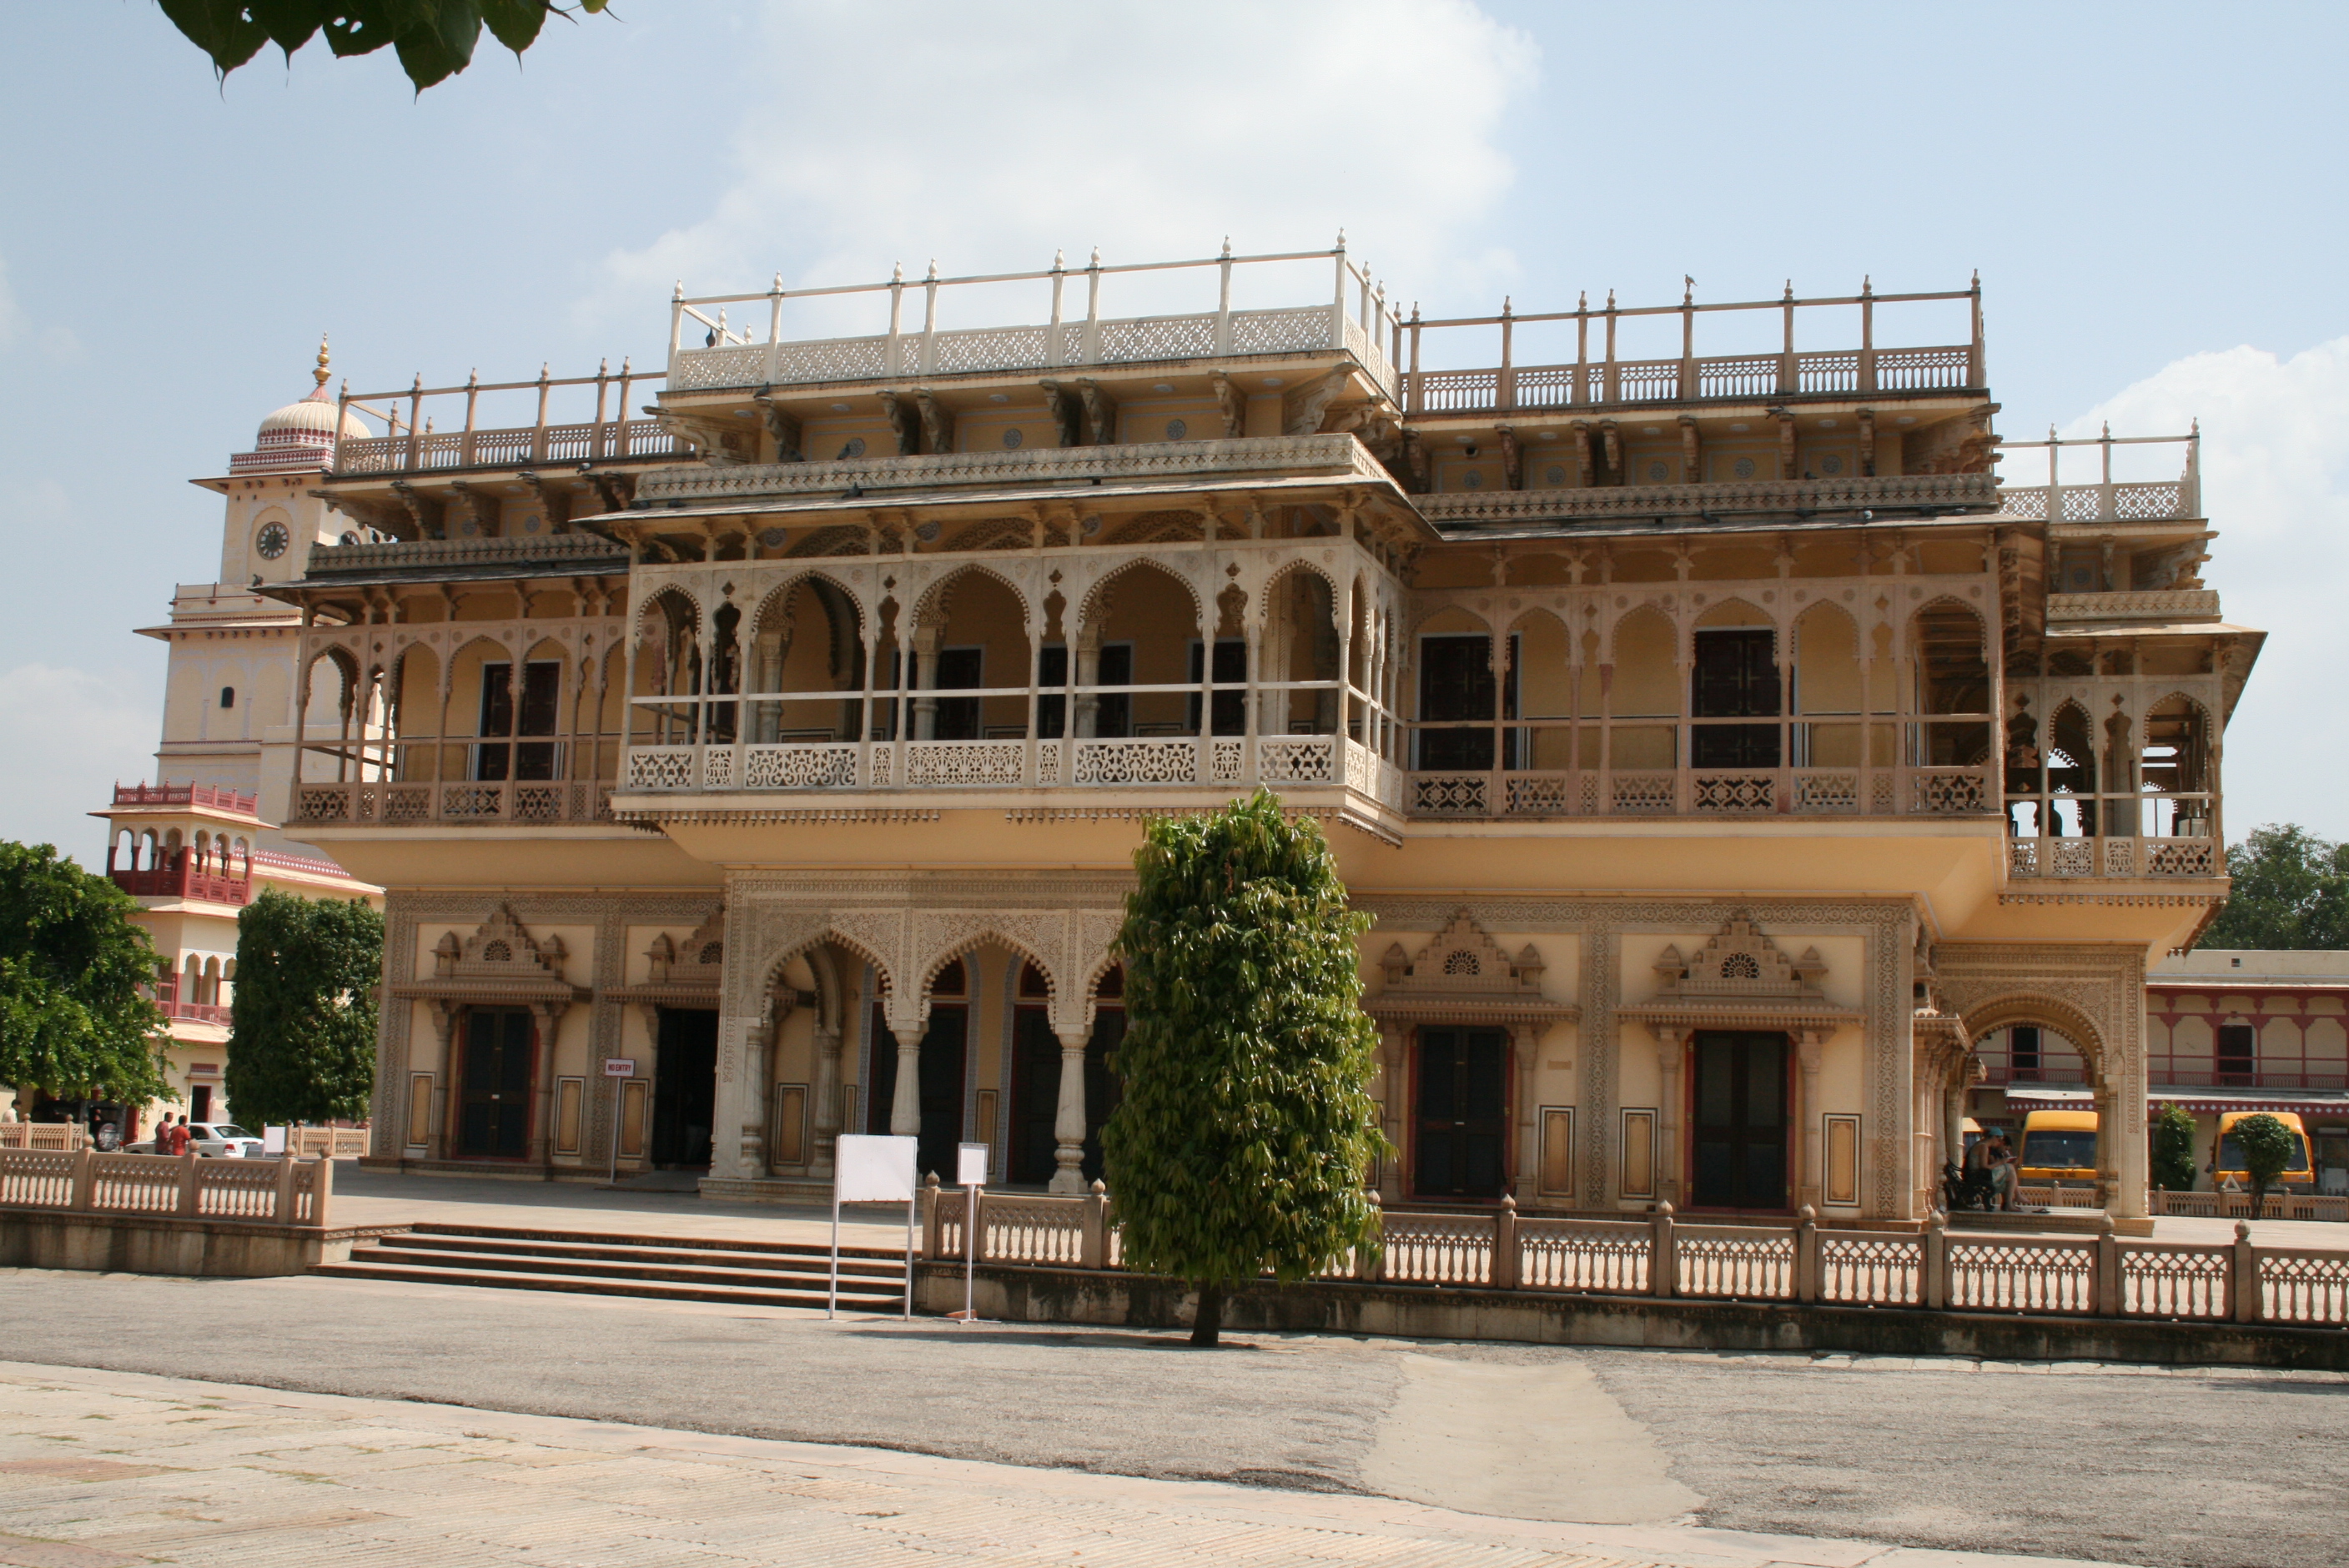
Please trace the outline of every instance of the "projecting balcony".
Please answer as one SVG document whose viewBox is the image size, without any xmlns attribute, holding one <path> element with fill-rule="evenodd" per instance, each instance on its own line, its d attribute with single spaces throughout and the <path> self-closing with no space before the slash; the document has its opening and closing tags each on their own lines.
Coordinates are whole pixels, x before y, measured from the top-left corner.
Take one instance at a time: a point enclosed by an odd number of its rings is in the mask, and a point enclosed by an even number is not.
<svg viewBox="0 0 2349 1568">
<path fill-rule="evenodd" d="M 849 792 L 1205 788 L 1219 793 L 1244 792 L 1256 787 L 1344 789 L 1393 812 L 1402 810 L 1404 790 L 1402 772 L 1366 747 L 1333 735 L 1260 737 L 1183 735 L 1087 738 L 638 746 L 626 752 L 620 791 L 650 795 L 711 792 L 836 794 Z"/>
<path fill-rule="evenodd" d="M 585 825 L 612 823 L 612 782 L 523 781 L 414 782 L 369 779 L 302 784 L 295 790 L 295 826 L 318 827 L 372 824 L 398 826 Z"/>
<path fill-rule="evenodd" d="M 1402 329 L 1379 285 L 1345 255 L 1342 240 L 1333 251 L 1122 265 L 1102 264 L 1016 273 L 920 280 L 786 291 L 778 285 L 764 293 L 674 298 L 667 389 L 670 395 L 737 388 L 802 387 L 971 375 L 1026 375 L 1226 358 L 1347 354 L 1393 398 L 1400 389 L 1388 348 Z M 1116 316 L 1102 315 L 1103 285 L 1114 278 L 1127 287 L 1137 274 L 1191 273 L 1213 268 L 1221 275 L 1215 310 Z M 951 291 L 1021 284 L 1049 285 L 1049 319 L 1017 325 L 941 329 L 940 299 Z M 1320 303 L 1242 310 L 1232 305 L 1235 269 L 1316 262 L 1333 266 L 1334 286 Z M 792 340 L 783 334 L 785 302 L 886 295 L 888 330 L 858 335 Z M 919 329 L 906 326 L 905 307 L 910 292 L 922 311 Z M 1085 290 L 1081 316 L 1067 293 L 1071 283 Z M 763 314 L 764 328 L 749 325 Z"/>
<path fill-rule="evenodd" d="M 118 887 L 135 897 L 184 900 L 242 906 L 250 903 L 253 892 L 248 866 L 243 875 L 235 875 L 220 861 L 198 858 L 191 850 L 182 849 L 162 857 L 160 865 L 145 868 L 109 867 L 109 875 Z"/>
<path fill-rule="evenodd" d="M 1715 520 L 1872 512 L 1941 514 L 1962 511 L 1988 511 L 2000 504 L 2000 491 L 1989 474 L 1957 474 L 1607 487 L 1530 488 L 1519 490 L 1461 490 L 1414 496 L 1414 504 L 1430 523 L 1453 534 L 1464 529 L 1677 518 Z"/>
<path fill-rule="evenodd" d="M 2220 595 L 2216 591 L 2205 589 L 2158 589 L 2048 594 L 2045 614 L 2049 624 L 2147 623 L 2175 624 L 2220 619 Z"/>
</svg>

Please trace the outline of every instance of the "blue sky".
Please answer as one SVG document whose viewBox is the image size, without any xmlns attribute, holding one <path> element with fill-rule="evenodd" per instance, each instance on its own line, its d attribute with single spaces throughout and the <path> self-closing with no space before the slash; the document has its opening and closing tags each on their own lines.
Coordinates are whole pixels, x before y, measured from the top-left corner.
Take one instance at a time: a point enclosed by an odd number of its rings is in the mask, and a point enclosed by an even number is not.
<svg viewBox="0 0 2349 1568">
<path fill-rule="evenodd" d="M 0 135 L 0 443 L 12 562 L 0 624 L 0 836 L 54 840 L 88 860 L 104 841 L 85 812 L 112 781 L 152 771 L 163 648 L 129 630 L 160 619 L 172 584 L 217 571 L 218 503 L 185 482 L 247 447 L 259 416 L 299 395 L 321 330 L 355 387 L 588 372 L 601 356 L 658 363 L 671 280 L 699 293 L 872 278 L 936 257 L 947 273 L 1024 269 L 1100 245 L 1110 261 L 1325 246 L 1335 231 L 1430 315 L 1571 306 L 1577 291 L 1666 304 L 1692 273 L 1702 299 L 1899 289 L 1960 287 L 1980 268 L 2003 433 L 2167 433 L 2199 415 L 2228 618 L 2274 633 L 2228 738 L 2229 829 L 2284 819 L 2349 836 L 2332 672 L 2349 665 L 2349 619 L 2334 608 L 2349 531 L 2349 293 L 2342 290 L 2345 12 L 2316 6 L 2049 5 L 1640 7 L 1384 0 L 996 5 L 619 0 L 625 18 L 554 22 L 523 65 L 488 45 L 466 74 L 415 98 L 389 57 L 263 57 L 222 87 L 147 0 L 19 7 Z"/>
</svg>

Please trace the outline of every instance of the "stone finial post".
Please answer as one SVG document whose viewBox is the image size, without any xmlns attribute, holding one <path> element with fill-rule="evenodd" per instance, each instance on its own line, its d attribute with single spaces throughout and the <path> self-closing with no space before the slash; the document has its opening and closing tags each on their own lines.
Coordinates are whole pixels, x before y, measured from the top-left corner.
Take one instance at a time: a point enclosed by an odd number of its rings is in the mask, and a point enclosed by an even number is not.
<svg viewBox="0 0 2349 1568">
<path fill-rule="evenodd" d="M 2100 1216 L 2093 1274 L 2095 1309 L 2099 1316 L 2119 1317 L 2122 1308 L 2122 1272 L 2119 1250 L 2113 1216 L 2108 1212 Z"/>
<path fill-rule="evenodd" d="M 1650 1294 L 1661 1298 L 1674 1295 L 1677 1284 L 1677 1266 L 1674 1231 L 1673 1206 L 1668 1200 L 1657 1203 L 1653 1215 L 1650 1271 Z"/>
<path fill-rule="evenodd" d="M 71 1208 L 77 1212 L 89 1212 L 94 1206 L 95 1154 L 87 1144 L 73 1151 Z"/>
<path fill-rule="evenodd" d="M 1490 1269 L 1490 1286 L 1495 1289 L 1512 1290 L 1518 1288 L 1520 1256 L 1516 1205 L 1513 1196 L 1505 1196 L 1495 1219 L 1495 1237 Z"/>
<path fill-rule="evenodd" d="M 2261 1293 L 2256 1252 L 2251 1243 L 2248 1222 L 2237 1221 L 2233 1242 L 2230 1298 L 2231 1318 L 2237 1323 L 2256 1323 L 2261 1319 Z"/>
<path fill-rule="evenodd" d="M 1816 1208 L 1806 1202 L 1799 1210 L 1795 1232 L 1794 1295 L 1798 1303 L 1815 1303 L 1820 1299 L 1823 1288 L 1819 1239 Z"/>
<path fill-rule="evenodd" d="M 200 1201 L 198 1157 L 192 1143 L 181 1158 L 180 1184 L 178 1212 L 181 1217 L 193 1218 L 199 1214 Z"/>
<path fill-rule="evenodd" d="M 299 1159 L 295 1148 L 289 1140 L 289 1147 L 276 1163 L 273 1216 L 274 1222 L 283 1225 L 291 1225 L 296 1219 L 296 1184 Z"/>
<path fill-rule="evenodd" d="M 316 1176 L 309 1225 L 322 1230 L 328 1227 L 335 1163 L 331 1156 L 318 1161 Z"/>
<path fill-rule="evenodd" d="M 1095 1180 L 1082 1202 L 1080 1266 L 1090 1271 L 1107 1268 L 1107 1215 L 1108 1202 L 1104 1182 Z"/>
<path fill-rule="evenodd" d="M 926 1176 L 917 1199 L 917 1210 L 924 1244 L 923 1253 L 926 1258 L 935 1261 L 943 1255 L 942 1239 L 938 1221 L 938 1202 L 940 1189 L 936 1174 L 934 1171 Z"/>
<path fill-rule="evenodd" d="M 1946 1306 L 1948 1296 L 1948 1236 L 1946 1216 L 1936 1211 L 1930 1219 L 1922 1238 L 1920 1295 L 1922 1305 L 1930 1310 L 1941 1310 Z"/>
</svg>

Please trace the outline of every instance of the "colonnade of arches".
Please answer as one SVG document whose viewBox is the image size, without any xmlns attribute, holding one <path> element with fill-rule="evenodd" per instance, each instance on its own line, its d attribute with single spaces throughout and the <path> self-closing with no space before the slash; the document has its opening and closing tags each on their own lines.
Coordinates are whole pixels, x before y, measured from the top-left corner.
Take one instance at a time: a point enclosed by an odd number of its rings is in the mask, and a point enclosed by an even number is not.
<svg viewBox="0 0 2349 1568">
<path fill-rule="evenodd" d="M 1038 598 L 986 564 L 966 564 L 917 595 L 885 593 L 873 605 L 851 586 L 816 571 L 792 576 L 747 608 L 728 599 L 709 613 L 681 585 L 657 588 L 638 610 L 632 643 L 633 741 L 667 745 L 877 740 L 988 740 L 1348 733 L 1366 745 L 1387 746 L 1393 730 L 1392 619 L 1366 580 L 1358 579 L 1341 614 L 1330 578 L 1300 562 L 1276 572 L 1259 591 L 1259 603 L 1233 584 L 1205 603 L 1192 583 L 1158 562 L 1136 558 L 1107 575 L 1075 603 L 1055 584 Z"/>
<path fill-rule="evenodd" d="M 247 837 L 200 830 L 188 839 L 180 828 L 139 830 L 119 827 L 109 844 L 109 869 L 130 872 L 158 872 L 178 869 L 186 851 L 186 863 L 195 874 L 243 879 L 251 877 L 253 851 Z"/>
<path fill-rule="evenodd" d="M 2016 683 L 2005 725 L 2005 795 L 2011 829 L 2018 837 L 2083 838 L 2122 836 L 2214 839 L 2218 836 L 2218 728 L 2204 700 L 2155 682 L 2149 701 L 2138 683 L 2100 683 L 2095 686 L 2051 678 Z"/>
</svg>

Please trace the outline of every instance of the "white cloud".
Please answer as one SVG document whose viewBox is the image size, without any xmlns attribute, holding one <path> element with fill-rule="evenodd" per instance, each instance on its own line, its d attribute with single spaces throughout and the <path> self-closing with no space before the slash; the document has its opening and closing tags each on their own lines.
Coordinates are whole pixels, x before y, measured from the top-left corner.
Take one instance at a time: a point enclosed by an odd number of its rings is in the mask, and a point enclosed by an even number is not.
<svg viewBox="0 0 2349 1568">
<path fill-rule="evenodd" d="M 110 802 L 112 784 L 149 779 L 154 764 L 157 717 L 155 695 L 139 679 L 34 663 L 0 672 L 0 733 L 7 741 L 0 758 L 0 797 L 9 803 L 0 820 L 0 837 L 30 842 L 49 842 L 87 867 L 104 865 L 106 827 L 86 814 Z"/>
<path fill-rule="evenodd" d="M 755 290 L 780 268 L 788 285 L 879 281 L 897 260 L 917 277 L 935 255 L 947 274 L 1042 269 L 1061 246 L 1078 267 L 1095 243 L 1111 263 L 1212 255 L 1226 233 L 1242 253 L 1326 248 L 1340 227 L 1381 274 L 1513 276 L 1515 260 L 1502 250 L 1473 254 L 1463 231 L 1508 191 L 1515 169 L 1496 140 L 1506 109 L 1537 77 L 1537 46 L 1464 0 L 1201 0 L 1175 6 L 1056 0 L 1006 9 L 920 0 L 879 11 L 837 0 L 775 0 L 766 14 L 759 62 L 742 79 L 770 85 L 732 134 L 737 176 L 709 217 L 607 259 L 597 307 L 635 312 L 681 277 L 691 294 Z"/>
<path fill-rule="evenodd" d="M 2261 821 L 2297 821 L 2332 838 L 2349 838 L 2349 805 L 2341 785 L 2349 775 L 2349 728 L 2340 724 L 2342 672 L 2349 669 L 2349 619 L 2342 600 L 2349 577 L 2349 351 L 2348 336 L 2286 358 L 2248 346 L 2182 358 L 2107 400 L 2064 433 L 2089 436 L 2106 419 L 2116 435 L 2182 433 L 2198 416 L 2201 423 L 2205 509 L 2218 535 L 2204 580 L 2220 592 L 2227 620 L 2271 633 L 2227 733 L 2224 779 L 2228 835 L 2238 840 Z"/>
</svg>

